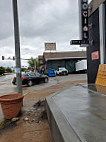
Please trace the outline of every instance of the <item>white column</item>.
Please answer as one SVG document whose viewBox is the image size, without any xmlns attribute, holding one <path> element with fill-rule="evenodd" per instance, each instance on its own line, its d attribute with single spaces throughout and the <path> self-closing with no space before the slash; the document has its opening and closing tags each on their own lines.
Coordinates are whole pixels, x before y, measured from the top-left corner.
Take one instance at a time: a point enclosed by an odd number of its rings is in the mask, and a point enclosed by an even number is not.
<svg viewBox="0 0 106 142">
<path fill-rule="evenodd" d="M 105 54 L 105 5 L 103 4 L 102 3 L 99 7 L 99 24 L 100 38 L 100 64 L 104 64 Z"/>
<path fill-rule="evenodd" d="M 80 40 L 82 40 L 82 19 L 81 6 L 82 0 L 78 0 L 79 10 L 79 34 L 80 38 L 79 36 Z"/>
</svg>

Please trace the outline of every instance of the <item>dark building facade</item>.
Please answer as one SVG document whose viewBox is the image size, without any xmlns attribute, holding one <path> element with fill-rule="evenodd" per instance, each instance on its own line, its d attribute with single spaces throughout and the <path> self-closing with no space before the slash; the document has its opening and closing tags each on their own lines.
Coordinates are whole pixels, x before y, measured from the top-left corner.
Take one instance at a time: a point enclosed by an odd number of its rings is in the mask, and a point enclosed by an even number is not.
<svg viewBox="0 0 106 142">
<path fill-rule="evenodd" d="M 38 58 L 39 66 L 44 66 L 44 59 L 43 55 L 39 55 Z"/>
<path fill-rule="evenodd" d="M 95 83 L 96 75 L 97 75 L 98 67 L 100 63 L 100 47 L 99 49 L 100 45 L 99 30 L 99 10 L 97 9 L 89 18 L 89 25 L 91 25 L 91 27 L 89 29 L 89 39 L 90 43 L 88 49 L 87 47 L 87 52 L 88 68 L 88 82 L 91 83 Z M 92 60 L 92 53 L 95 52 L 98 51 L 99 55 L 99 58 L 97 59 Z"/>
<path fill-rule="evenodd" d="M 106 63 L 105 45 L 106 41 L 106 33 L 105 26 L 106 20 L 105 22 L 106 18 L 106 1 L 104 0 L 92 0 L 92 1 L 89 6 L 89 47 L 87 47 L 87 52 L 88 68 L 88 83 L 95 83 L 96 78 L 99 65 L 99 64 L 103 64 Z"/>
</svg>

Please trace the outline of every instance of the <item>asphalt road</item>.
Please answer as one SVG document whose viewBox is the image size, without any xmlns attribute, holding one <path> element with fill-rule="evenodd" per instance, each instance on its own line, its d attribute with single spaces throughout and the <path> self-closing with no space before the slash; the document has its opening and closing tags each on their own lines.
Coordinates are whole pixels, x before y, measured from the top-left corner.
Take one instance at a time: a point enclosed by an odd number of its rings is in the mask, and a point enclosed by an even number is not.
<svg viewBox="0 0 106 142">
<path fill-rule="evenodd" d="M 13 73 L 12 75 L 8 75 L 2 76 L 0 78 L 0 82 L 4 81 L 11 80 L 14 75 Z"/>
<path fill-rule="evenodd" d="M 7 94 L 13 93 L 16 92 L 16 88 L 13 87 L 12 83 L 12 79 L 14 76 L 14 74 L 10 75 L 8 75 L 0 77 L 0 96 Z"/>
<path fill-rule="evenodd" d="M 71 81 L 86 80 L 87 78 L 86 74 L 71 74 L 67 76 L 61 76 L 51 77 L 49 78 L 49 82 L 47 83 L 43 83 L 35 85 L 31 87 L 23 86 L 23 93 L 25 94 L 30 91 L 33 90 L 39 90 L 53 85 L 63 82 Z M 16 93 L 17 92 L 17 88 L 16 86 L 12 84 L 12 80 L 15 75 L 8 75 L 0 77 L 0 96 L 12 93 Z"/>
</svg>

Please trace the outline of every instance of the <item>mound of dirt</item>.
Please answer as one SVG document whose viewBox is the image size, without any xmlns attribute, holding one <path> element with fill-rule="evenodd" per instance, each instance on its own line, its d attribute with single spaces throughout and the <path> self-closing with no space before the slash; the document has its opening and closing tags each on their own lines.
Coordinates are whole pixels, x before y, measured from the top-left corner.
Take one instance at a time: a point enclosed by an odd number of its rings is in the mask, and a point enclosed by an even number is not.
<svg viewBox="0 0 106 142">
<path fill-rule="evenodd" d="M 40 123 L 46 119 L 47 119 L 47 115 L 45 107 L 45 100 L 40 100 L 34 104 L 32 109 L 28 111 L 24 112 L 24 113 L 21 119 L 24 119 L 22 120 L 26 123 L 32 124 L 33 123 Z"/>
</svg>

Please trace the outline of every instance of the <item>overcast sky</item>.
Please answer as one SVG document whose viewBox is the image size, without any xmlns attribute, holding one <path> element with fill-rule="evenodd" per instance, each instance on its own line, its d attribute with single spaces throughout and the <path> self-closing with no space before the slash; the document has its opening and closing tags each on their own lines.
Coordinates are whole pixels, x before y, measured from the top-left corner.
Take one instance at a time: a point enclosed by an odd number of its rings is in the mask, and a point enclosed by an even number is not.
<svg viewBox="0 0 106 142">
<path fill-rule="evenodd" d="M 18 8 L 20 33 L 20 37 L 21 57 L 24 58 L 30 58 L 31 56 L 36 57 L 44 52 L 44 43 L 47 42 L 56 42 L 57 46 L 57 51 L 62 51 L 81 50 L 85 48 L 70 46 L 70 40 L 73 39 L 79 39 L 79 35 L 78 16 L 78 0 L 17 0 L 18 2 Z M 14 42 L 14 36 L 13 21 L 12 0 L 0 0 L 0 57 L 4 55 L 4 56 L 8 57 L 9 56 L 13 57 L 15 53 Z"/>
</svg>

